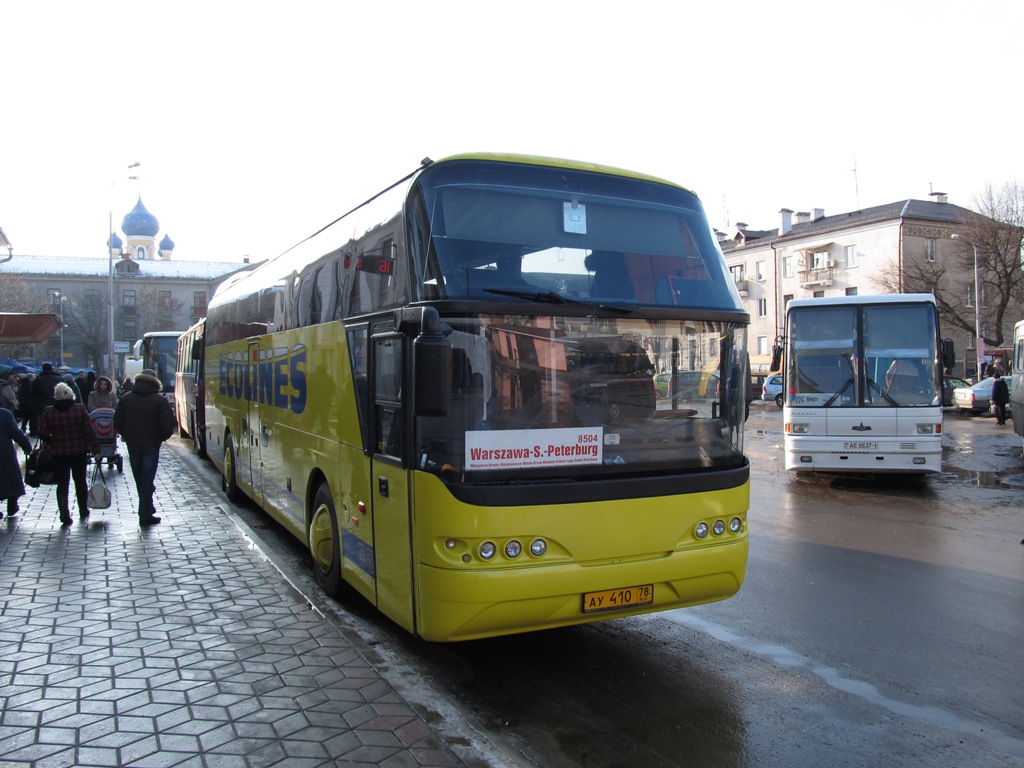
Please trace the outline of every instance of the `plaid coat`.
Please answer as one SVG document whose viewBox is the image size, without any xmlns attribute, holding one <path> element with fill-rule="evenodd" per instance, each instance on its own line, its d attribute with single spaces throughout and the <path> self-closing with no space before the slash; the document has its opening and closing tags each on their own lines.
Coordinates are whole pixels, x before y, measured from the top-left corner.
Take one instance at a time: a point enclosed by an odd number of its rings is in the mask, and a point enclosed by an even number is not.
<svg viewBox="0 0 1024 768">
<path fill-rule="evenodd" d="M 84 455 L 90 452 L 97 455 L 100 451 L 99 441 L 88 412 L 84 406 L 71 400 L 62 400 L 44 410 L 37 424 L 37 431 L 54 456 Z"/>
</svg>

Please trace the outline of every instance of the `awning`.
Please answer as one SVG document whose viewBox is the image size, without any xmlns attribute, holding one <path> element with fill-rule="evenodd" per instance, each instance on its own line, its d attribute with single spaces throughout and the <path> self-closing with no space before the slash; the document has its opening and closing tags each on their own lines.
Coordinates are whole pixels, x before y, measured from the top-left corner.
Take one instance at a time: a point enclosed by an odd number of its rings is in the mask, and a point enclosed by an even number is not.
<svg viewBox="0 0 1024 768">
<path fill-rule="evenodd" d="M 0 343 L 41 343 L 60 331 L 61 325 L 59 317 L 51 313 L 34 314 L 22 313 L 0 313 Z"/>
</svg>

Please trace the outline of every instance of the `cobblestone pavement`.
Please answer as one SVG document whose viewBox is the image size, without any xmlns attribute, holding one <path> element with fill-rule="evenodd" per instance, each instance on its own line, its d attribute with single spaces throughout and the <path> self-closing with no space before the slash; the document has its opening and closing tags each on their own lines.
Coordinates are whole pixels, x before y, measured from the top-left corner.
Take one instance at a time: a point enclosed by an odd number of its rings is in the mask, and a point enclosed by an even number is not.
<svg viewBox="0 0 1024 768">
<path fill-rule="evenodd" d="M 217 766 L 285 766 L 299 768 L 326 766 L 458 766 L 465 765 L 367 661 L 356 646 L 310 606 L 221 509 L 219 498 L 190 472 L 177 451 L 163 447 L 155 501 L 163 523 L 143 530 L 137 525 L 135 490 L 124 451 L 124 474 L 107 475 L 114 506 L 92 512 L 89 522 L 79 522 L 72 493 L 73 526 L 60 528 L 53 486 L 27 490 L 18 517 L 0 520 L 0 764 L 6 768 L 50 768 L 56 766 Z"/>
</svg>

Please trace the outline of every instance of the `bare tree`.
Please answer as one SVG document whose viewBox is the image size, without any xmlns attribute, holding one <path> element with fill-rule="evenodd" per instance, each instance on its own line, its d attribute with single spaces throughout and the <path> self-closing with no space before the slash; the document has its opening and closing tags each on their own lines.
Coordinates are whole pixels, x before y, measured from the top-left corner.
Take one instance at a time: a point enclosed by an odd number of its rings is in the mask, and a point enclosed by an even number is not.
<svg viewBox="0 0 1024 768">
<path fill-rule="evenodd" d="M 943 330 L 958 328 L 973 336 L 976 331 L 975 306 L 968 293 L 974 290 L 974 245 L 977 249 L 983 340 L 986 347 L 996 348 L 1004 345 L 1015 321 L 1024 316 L 1024 274 L 1021 257 L 1024 240 L 1024 188 L 1012 181 L 998 190 L 989 185 L 974 201 L 975 210 L 950 230 L 963 236 L 955 241 L 956 256 L 952 260 L 916 258 L 906 255 L 901 263 L 891 262 L 875 274 L 874 283 L 885 293 L 922 292 L 935 294 Z"/>
<path fill-rule="evenodd" d="M 53 311 L 45 296 L 31 290 L 25 282 L 15 274 L 0 271 L 0 312 L 11 312 L 41 313 Z M 0 344 L 0 357 L 8 357 L 16 359 L 24 357 L 35 357 L 36 348 L 43 345 L 23 344 Z"/>
<path fill-rule="evenodd" d="M 140 327 L 146 332 L 170 331 L 181 330 L 176 319 L 185 304 L 179 299 L 174 298 L 170 291 L 150 290 L 141 292 L 138 297 L 138 304 Z"/>
<path fill-rule="evenodd" d="M 67 296 L 67 300 L 64 305 L 65 347 L 73 346 L 77 350 L 83 353 L 88 363 L 96 368 L 108 348 L 107 296 L 96 290 L 79 290 Z"/>
</svg>

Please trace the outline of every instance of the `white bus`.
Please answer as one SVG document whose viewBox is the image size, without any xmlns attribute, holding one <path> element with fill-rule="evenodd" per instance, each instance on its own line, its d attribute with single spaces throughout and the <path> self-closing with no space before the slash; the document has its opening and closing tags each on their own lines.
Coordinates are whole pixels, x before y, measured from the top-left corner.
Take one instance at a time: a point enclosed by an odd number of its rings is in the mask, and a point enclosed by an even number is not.
<svg viewBox="0 0 1024 768">
<path fill-rule="evenodd" d="M 1012 375 L 1010 411 L 1015 433 L 1024 439 L 1024 320 L 1015 323 L 1013 338 L 1013 358 L 1010 371 Z M 1022 440 L 1022 449 L 1024 449 L 1024 440 Z"/>
<path fill-rule="evenodd" d="M 942 369 L 953 364 L 951 343 L 941 343 L 936 302 L 932 294 L 899 294 L 791 300 L 786 309 L 786 356 L 784 390 L 784 440 L 786 469 L 795 471 L 841 473 L 938 473 L 941 469 Z"/>
</svg>

